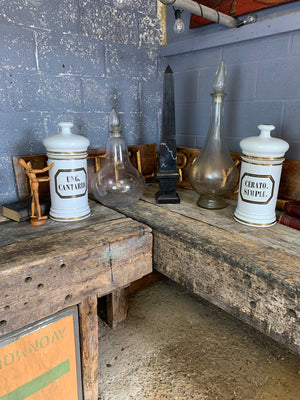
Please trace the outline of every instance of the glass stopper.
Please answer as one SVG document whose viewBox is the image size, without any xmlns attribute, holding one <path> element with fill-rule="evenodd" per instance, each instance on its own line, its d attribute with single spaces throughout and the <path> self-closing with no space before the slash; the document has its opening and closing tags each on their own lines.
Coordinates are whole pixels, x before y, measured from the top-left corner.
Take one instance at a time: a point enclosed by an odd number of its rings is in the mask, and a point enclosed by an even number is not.
<svg viewBox="0 0 300 400">
<path fill-rule="evenodd" d="M 109 122 L 110 130 L 113 136 L 120 136 L 120 120 L 118 115 L 115 109 L 113 107 L 112 110 L 109 116 Z"/>
<path fill-rule="evenodd" d="M 218 69 L 217 69 L 215 77 L 213 83 L 213 89 L 215 93 L 220 93 L 224 92 L 225 87 L 226 69 L 225 63 L 224 60 L 222 60 L 219 65 Z"/>
</svg>

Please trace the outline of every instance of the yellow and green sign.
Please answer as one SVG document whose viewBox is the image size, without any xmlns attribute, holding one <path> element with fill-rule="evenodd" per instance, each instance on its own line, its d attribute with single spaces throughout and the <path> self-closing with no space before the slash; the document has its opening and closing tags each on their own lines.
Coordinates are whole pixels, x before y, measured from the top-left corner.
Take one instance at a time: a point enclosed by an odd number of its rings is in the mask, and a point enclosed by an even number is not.
<svg viewBox="0 0 300 400">
<path fill-rule="evenodd" d="M 22 336 L 0 348 L 0 400 L 67 400 L 79 400 L 78 392 L 76 352 L 73 315 L 69 315 L 44 326 L 40 326 L 36 329 Z"/>
</svg>

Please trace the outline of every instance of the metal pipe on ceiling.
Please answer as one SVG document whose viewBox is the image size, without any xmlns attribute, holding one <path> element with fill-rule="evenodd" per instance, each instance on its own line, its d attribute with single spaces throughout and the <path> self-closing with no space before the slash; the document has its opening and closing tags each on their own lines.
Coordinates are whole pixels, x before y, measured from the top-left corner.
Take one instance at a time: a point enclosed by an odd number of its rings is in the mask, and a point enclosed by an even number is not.
<svg viewBox="0 0 300 400">
<path fill-rule="evenodd" d="M 193 14 L 203 17 L 215 22 L 226 26 L 232 28 L 238 27 L 240 25 L 241 21 L 238 19 L 222 13 L 218 11 L 203 5 L 192 0 L 160 0 L 163 4 L 167 5 L 171 5 L 176 8 L 182 9 L 192 13 Z"/>
</svg>

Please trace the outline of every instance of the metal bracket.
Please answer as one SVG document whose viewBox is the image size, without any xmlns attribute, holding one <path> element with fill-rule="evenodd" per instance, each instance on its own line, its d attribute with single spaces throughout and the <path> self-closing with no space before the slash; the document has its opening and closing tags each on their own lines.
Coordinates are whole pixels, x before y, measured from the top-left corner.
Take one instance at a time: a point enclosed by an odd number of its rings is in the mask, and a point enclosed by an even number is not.
<svg viewBox="0 0 300 400">
<path fill-rule="evenodd" d="M 239 27 L 250 24 L 257 22 L 258 18 L 256 14 L 249 14 L 249 15 L 242 17 L 240 17 L 236 20 L 238 21 L 237 26 L 238 27 Z"/>
</svg>

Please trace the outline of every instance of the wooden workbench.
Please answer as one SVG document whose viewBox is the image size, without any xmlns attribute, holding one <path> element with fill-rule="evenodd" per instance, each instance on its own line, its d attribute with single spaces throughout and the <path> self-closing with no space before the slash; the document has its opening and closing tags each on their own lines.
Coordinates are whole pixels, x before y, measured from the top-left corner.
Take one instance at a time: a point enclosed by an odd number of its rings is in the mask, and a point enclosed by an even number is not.
<svg viewBox="0 0 300 400">
<path fill-rule="evenodd" d="M 300 306 L 299 302 L 300 286 L 300 232 L 279 224 L 268 228 L 256 228 L 238 224 L 232 217 L 237 203 L 232 200 L 227 208 L 219 210 L 209 210 L 198 207 L 196 201 L 198 196 L 193 190 L 183 189 L 177 191 L 182 203 L 174 205 L 156 205 L 155 194 L 158 189 L 158 184 L 148 184 L 142 200 L 131 206 L 120 210 L 123 214 L 146 224 L 152 228 L 154 240 L 153 256 L 155 269 L 197 294 L 288 347 L 295 352 L 300 353 Z"/>
<path fill-rule="evenodd" d="M 113 313 L 114 292 L 118 294 L 123 288 L 152 271 L 152 234 L 150 228 L 98 204 L 91 204 L 92 216 L 87 220 L 71 223 L 60 223 L 49 220 L 44 226 L 34 227 L 29 222 L 19 223 L 7 220 L 0 223 L 0 336 L 16 330 L 71 306 L 78 305 L 79 311 L 79 324 L 83 389 L 84 400 L 98 400 L 98 350 L 97 297 L 110 294 L 110 304 Z"/>
</svg>

